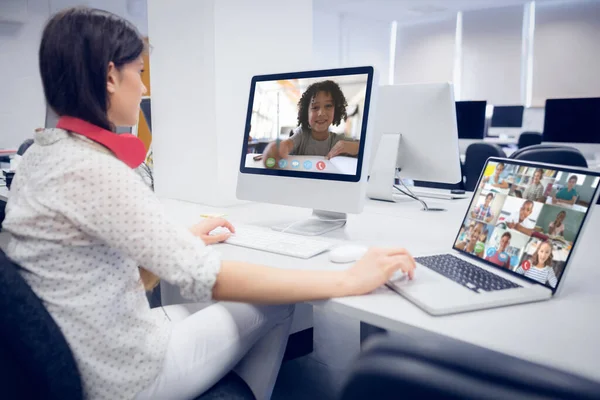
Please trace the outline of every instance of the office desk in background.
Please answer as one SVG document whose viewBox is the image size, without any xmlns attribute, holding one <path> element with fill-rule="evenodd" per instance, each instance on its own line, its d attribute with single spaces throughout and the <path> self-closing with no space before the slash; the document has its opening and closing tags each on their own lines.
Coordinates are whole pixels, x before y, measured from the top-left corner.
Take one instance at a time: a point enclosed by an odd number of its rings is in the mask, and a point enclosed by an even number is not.
<svg viewBox="0 0 600 400">
<path fill-rule="evenodd" d="M 420 328 L 501 352 L 582 375 L 600 381 L 600 347 L 597 342 L 600 335 L 600 319 L 596 308 L 600 301 L 600 269 L 596 267 L 597 257 L 592 257 L 600 234 L 600 212 L 596 212 L 571 262 L 569 275 L 564 284 L 562 295 L 549 301 L 440 317 L 431 316 L 384 286 L 370 295 L 311 302 L 315 306 L 340 313 L 372 325 L 393 331 Z M 470 200 L 427 200 L 430 206 L 442 205 L 449 210 L 443 213 L 429 213 L 420 211 L 420 203 L 406 200 L 400 203 L 368 201 L 362 214 L 349 216 L 346 229 L 331 232 L 323 237 L 334 242 L 347 241 L 374 246 L 404 246 L 415 255 L 449 251 Z M 198 220 L 201 213 L 226 213 L 233 223 L 266 226 L 308 217 L 310 211 L 292 207 L 250 203 L 224 209 L 219 209 L 172 200 L 162 200 L 169 215 L 188 226 Z M 298 268 L 314 270 L 337 270 L 349 267 L 329 263 L 327 253 L 308 260 L 304 260 L 222 244 L 217 246 L 224 259 L 241 260 L 284 268 Z"/>
</svg>

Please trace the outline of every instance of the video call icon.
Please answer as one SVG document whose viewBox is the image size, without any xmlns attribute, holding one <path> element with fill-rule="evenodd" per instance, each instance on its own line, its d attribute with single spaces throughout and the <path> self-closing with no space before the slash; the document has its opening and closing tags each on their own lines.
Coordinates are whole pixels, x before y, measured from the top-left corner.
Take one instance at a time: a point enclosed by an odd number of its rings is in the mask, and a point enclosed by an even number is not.
<svg viewBox="0 0 600 400">
<path fill-rule="evenodd" d="M 310 170 L 312 167 L 312 162 L 308 160 L 304 161 L 303 165 L 305 169 Z"/>
</svg>

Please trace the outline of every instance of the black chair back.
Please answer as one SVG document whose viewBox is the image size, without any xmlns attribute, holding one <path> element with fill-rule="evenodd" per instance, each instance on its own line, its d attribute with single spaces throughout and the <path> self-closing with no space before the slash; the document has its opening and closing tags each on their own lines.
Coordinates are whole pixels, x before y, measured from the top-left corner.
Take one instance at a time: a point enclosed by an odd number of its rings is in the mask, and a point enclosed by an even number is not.
<svg viewBox="0 0 600 400">
<path fill-rule="evenodd" d="M 468 146 L 466 151 L 464 164 L 465 190 L 470 191 L 474 191 L 478 180 L 482 170 L 483 169 L 488 158 L 493 157 L 499 157 L 504 158 L 506 155 L 500 146 L 494 144 L 484 143 L 475 143 Z"/>
<path fill-rule="evenodd" d="M 20 267 L 9 260 L 4 253 L 0 250 L 0 320 L 0 398 L 13 399 L 69 399 L 77 400 L 83 398 L 82 384 L 74 357 L 61 331 L 41 302 L 18 272 Z"/>
<path fill-rule="evenodd" d="M 17 151 L 17 154 L 22 156 L 27 150 L 34 142 L 34 140 L 32 139 L 27 139 L 20 145 Z"/>
<path fill-rule="evenodd" d="M 547 163 L 570 166 L 587 168 L 588 166 L 586 159 L 580 151 L 572 147 L 567 146 L 547 145 L 540 144 L 531 146 L 518 150 L 511 155 L 510 158 L 518 160 L 530 161 Z"/>
<path fill-rule="evenodd" d="M 518 141 L 518 147 L 519 149 L 534 145 L 537 145 L 542 143 L 542 134 L 538 132 L 535 132 L 527 131 L 520 134 Z"/>
<path fill-rule="evenodd" d="M 598 399 L 600 394 L 600 383 L 561 371 L 446 337 L 427 333 L 423 335 L 405 335 L 393 338 L 387 335 L 375 335 L 365 343 L 363 350 L 353 367 L 342 391 L 341 400 L 361 400 L 366 399 L 389 400 L 402 398 L 413 399 L 517 399 L 524 400 L 557 399 Z"/>
</svg>

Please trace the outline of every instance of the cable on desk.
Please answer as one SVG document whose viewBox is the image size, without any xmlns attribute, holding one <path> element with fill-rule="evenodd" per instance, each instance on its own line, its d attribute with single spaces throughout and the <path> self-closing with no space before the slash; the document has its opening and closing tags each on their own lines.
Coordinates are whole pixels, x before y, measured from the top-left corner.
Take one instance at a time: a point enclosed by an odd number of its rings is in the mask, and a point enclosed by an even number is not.
<svg viewBox="0 0 600 400">
<path fill-rule="evenodd" d="M 393 189 L 394 188 L 403 194 L 411 198 L 420 202 L 423 206 L 423 211 L 445 211 L 445 209 L 441 208 L 433 208 L 429 207 L 425 201 L 421 199 L 410 190 L 403 181 L 402 179 L 399 179 L 400 184 L 405 188 L 403 189 L 401 188 L 397 185 L 393 185 Z"/>
</svg>

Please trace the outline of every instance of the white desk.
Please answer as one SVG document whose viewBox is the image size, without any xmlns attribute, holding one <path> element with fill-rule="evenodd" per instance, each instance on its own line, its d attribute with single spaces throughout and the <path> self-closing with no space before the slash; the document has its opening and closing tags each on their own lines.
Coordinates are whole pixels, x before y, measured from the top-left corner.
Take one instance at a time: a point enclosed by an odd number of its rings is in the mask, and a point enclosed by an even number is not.
<svg viewBox="0 0 600 400">
<path fill-rule="evenodd" d="M 517 145 L 518 143 L 518 136 L 516 137 L 491 137 L 487 136 L 482 140 L 486 143 L 489 143 L 501 145 Z"/>
<path fill-rule="evenodd" d="M 600 273 L 594 251 L 600 231 L 600 212 L 596 212 L 575 256 L 561 296 L 545 302 L 507 307 L 442 317 L 432 317 L 403 298 L 384 287 L 369 295 L 312 302 L 317 306 L 344 314 L 370 324 L 391 330 L 402 330 L 410 326 L 424 329 L 525 359 L 556 367 L 600 381 L 600 317 L 596 307 L 600 302 Z M 350 240 L 368 245 L 395 246 L 401 245 L 410 249 L 413 254 L 435 251 L 448 251 L 468 206 L 468 200 L 427 200 L 430 205 L 442 204 L 449 212 L 429 213 L 420 211 L 420 203 L 408 201 L 398 204 L 369 201 L 362 215 L 350 215 L 345 229 L 332 232 L 325 236 L 334 240 Z M 232 222 L 269 226 L 274 223 L 303 218 L 309 216 L 309 211 L 295 208 L 261 204 L 247 204 L 224 209 L 218 209 L 172 200 L 164 200 L 167 211 L 173 218 L 188 225 L 197 221 L 201 213 L 224 212 Z M 344 268 L 330 263 L 326 255 L 321 255 L 307 261 L 226 245 L 217 245 L 225 259 L 245 260 L 283 268 L 328 269 Z"/>
</svg>

